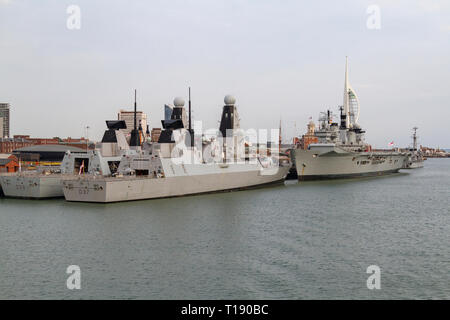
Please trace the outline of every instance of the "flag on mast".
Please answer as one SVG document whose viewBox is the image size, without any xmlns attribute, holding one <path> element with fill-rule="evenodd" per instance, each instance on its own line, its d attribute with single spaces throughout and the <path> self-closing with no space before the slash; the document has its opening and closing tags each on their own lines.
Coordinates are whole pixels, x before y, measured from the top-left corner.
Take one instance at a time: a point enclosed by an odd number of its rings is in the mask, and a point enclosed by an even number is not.
<svg viewBox="0 0 450 320">
<path fill-rule="evenodd" d="M 80 176 L 83 170 L 84 173 L 84 159 L 82 162 L 82 165 L 80 167 L 79 174 Z"/>
<path fill-rule="evenodd" d="M 394 142 L 392 141 L 387 145 L 390 147 L 392 147 L 394 144 Z"/>
</svg>

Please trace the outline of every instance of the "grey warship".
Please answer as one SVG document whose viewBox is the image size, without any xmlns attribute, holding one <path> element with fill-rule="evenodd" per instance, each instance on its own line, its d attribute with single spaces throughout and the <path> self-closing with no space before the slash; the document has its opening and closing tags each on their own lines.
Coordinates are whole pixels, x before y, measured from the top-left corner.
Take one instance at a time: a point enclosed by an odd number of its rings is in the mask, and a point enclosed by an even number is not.
<svg viewBox="0 0 450 320">
<path fill-rule="evenodd" d="M 407 157 L 407 153 L 389 151 L 374 151 L 364 140 L 364 131 L 358 123 L 360 108 L 358 97 L 348 81 L 348 59 L 346 59 L 344 94 L 344 102 L 340 109 L 340 123 L 334 122 L 331 111 L 323 112 L 319 119 L 319 127 L 317 130 L 313 124 L 313 132 L 318 141 L 310 144 L 304 149 L 298 147 L 292 151 L 299 180 L 335 179 L 368 176 L 378 176 L 397 172 L 403 167 Z"/>
<path fill-rule="evenodd" d="M 119 129 L 127 128 L 124 121 L 106 121 L 108 129 L 105 131 L 105 135 L 99 147 L 94 150 L 89 150 L 85 153 L 76 153 L 66 152 L 59 168 L 54 169 L 40 168 L 35 171 L 27 172 L 27 171 L 8 174 L 0 175 L 0 184 L 6 197 L 32 199 L 42 199 L 64 197 L 63 188 L 63 180 L 72 178 L 81 175 L 112 175 L 117 169 L 123 154 L 128 154 L 132 152 L 129 148 L 124 135 Z"/>
<path fill-rule="evenodd" d="M 409 149 L 410 153 L 408 156 L 408 158 L 405 163 L 403 169 L 412 169 L 423 168 L 424 166 L 424 161 L 425 159 L 422 150 L 418 149 L 417 144 L 417 131 L 418 127 L 414 127 L 413 130 L 413 145 L 411 149 Z"/>
<path fill-rule="evenodd" d="M 235 151 L 235 146 L 240 144 L 227 143 L 243 138 L 236 134 L 240 130 L 239 119 L 234 97 L 227 95 L 225 99 L 219 131 L 228 139 L 204 141 L 200 136 L 200 145 L 194 141 L 195 135 L 191 125 L 190 98 L 189 102 L 189 121 L 187 122 L 183 98 L 176 98 L 170 118 L 162 121 L 163 129 L 158 142 L 148 146 L 141 146 L 138 140 L 134 140 L 132 131 L 131 144 L 136 151 L 136 155 L 123 155 L 117 175 L 108 177 L 79 177 L 63 181 L 64 194 L 67 201 L 105 203 L 182 196 L 205 193 L 238 190 L 276 183 L 283 183 L 291 164 L 280 164 L 271 157 L 262 157 L 258 155 L 252 160 Z M 180 148 L 180 142 L 184 147 Z"/>
</svg>

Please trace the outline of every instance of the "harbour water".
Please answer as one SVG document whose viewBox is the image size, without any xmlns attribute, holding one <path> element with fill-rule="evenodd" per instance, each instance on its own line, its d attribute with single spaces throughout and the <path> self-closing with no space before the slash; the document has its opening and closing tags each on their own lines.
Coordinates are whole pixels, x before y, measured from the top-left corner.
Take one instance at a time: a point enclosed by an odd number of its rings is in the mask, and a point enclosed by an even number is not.
<svg viewBox="0 0 450 320">
<path fill-rule="evenodd" d="M 110 204 L 69 203 L 62 200 L 31 201 L 14 199 L 0 199 L 0 299 L 293 299 L 450 299 L 450 161 L 446 159 L 428 159 L 423 169 L 410 170 L 387 177 L 315 182 L 289 182 L 284 185 L 255 190 L 177 198 Z M 68 290 L 66 286 L 66 267 L 77 264 L 81 269 L 81 290 Z M 381 290 L 368 290 L 366 268 L 374 264 L 381 268 Z"/>
</svg>

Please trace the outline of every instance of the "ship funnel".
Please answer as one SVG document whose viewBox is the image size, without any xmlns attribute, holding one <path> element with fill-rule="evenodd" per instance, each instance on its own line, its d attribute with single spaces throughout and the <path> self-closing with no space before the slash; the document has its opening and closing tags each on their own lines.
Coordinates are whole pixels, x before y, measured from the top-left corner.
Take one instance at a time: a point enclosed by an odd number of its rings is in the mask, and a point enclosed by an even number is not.
<svg viewBox="0 0 450 320">
<path fill-rule="evenodd" d="M 108 128 L 105 132 L 102 139 L 101 144 L 101 154 L 104 156 L 116 156 L 120 155 L 121 150 L 125 150 L 129 149 L 127 142 L 122 130 L 127 128 L 125 121 L 121 120 L 111 120 L 106 122 Z"/>
</svg>

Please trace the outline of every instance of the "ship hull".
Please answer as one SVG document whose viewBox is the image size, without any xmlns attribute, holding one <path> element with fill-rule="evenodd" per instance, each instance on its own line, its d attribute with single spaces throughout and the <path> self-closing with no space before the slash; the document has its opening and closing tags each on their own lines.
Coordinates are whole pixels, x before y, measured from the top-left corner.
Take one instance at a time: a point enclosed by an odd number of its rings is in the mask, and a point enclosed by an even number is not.
<svg viewBox="0 0 450 320">
<path fill-rule="evenodd" d="M 405 156 L 400 154 L 354 153 L 335 153 L 321 154 L 315 151 L 297 149 L 295 152 L 295 159 L 298 177 L 299 181 L 310 180 L 315 180 L 338 179 L 363 177 L 380 176 L 398 172 L 402 167 L 405 160 Z"/>
<path fill-rule="evenodd" d="M 301 181 L 324 180 L 341 179 L 361 178 L 366 177 L 374 177 L 387 175 L 397 173 L 399 172 L 399 169 L 395 169 L 393 170 L 382 171 L 370 172 L 363 173 L 345 174 L 323 175 L 309 175 L 299 176 L 298 180 Z"/>
<path fill-rule="evenodd" d="M 59 198 L 64 196 L 62 186 L 62 176 L 58 175 L 51 175 L 47 176 L 43 175 L 36 175 L 28 176 L 13 175 L 9 176 L 0 176 L 0 183 L 5 197 L 31 199 L 38 199 Z"/>
<path fill-rule="evenodd" d="M 162 178 L 138 178 L 134 177 L 122 178 L 110 178 L 84 179 L 68 180 L 64 181 L 64 195 L 67 201 L 105 203 L 127 201 L 173 197 L 247 189 L 254 188 L 277 183 L 283 183 L 289 169 L 289 167 L 280 167 L 271 174 L 261 174 L 260 170 L 203 174 L 195 175 L 177 176 Z"/>
<path fill-rule="evenodd" d="M 8 176 L 0 176 L 0 190 L 3 197 L 12 198 L 17 198 L 35 200 L 43 199 L 62 198 L 64 197 L 63 186 L 63 179 L 74 179 L 74 176 L 68 176 L 55 174 L 47 176 L 43 175 L 25 176 L 14 175 Z"/>
<path fill-rule="evenodd" d="M 407 164 L 407 165 L 402 168 L 404 169 L 414 169 L 423 168 L 424 166 L 424 162 L 422 161 L 415 161 L 417 162 L 412 162 Z"/>
</svg>

